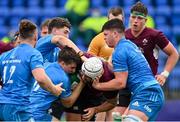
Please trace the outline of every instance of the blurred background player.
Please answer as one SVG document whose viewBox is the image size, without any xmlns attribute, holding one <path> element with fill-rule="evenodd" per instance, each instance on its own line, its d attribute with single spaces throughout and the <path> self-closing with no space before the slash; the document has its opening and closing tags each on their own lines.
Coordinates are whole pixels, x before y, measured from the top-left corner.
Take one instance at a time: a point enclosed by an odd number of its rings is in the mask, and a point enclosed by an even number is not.
<svg viewBox="0 0 180 122">
<path fill-rule="evenodd" d="M 68 74 L 72 74 L 73 73 L 78 69 L 75 68 L 78 68 L 78 65 L 81 65 L 81 59 L 79 55 L 71 48 L 66 46 L 60 52 L 58 56 L 58 61 L 53 63 L 50 63 L 45 69 L 45 71 L 50 78 L 53 82 L 55 84 L 63 83 L 62 87 L 65 89 L 60 96 L 55 96 L 41 88 L 40 87 L 36 82 L 34 86 L 33 91 L 31 94 L 31 107 L 33 112 L 33 116 L 36 122 L 37 121 L 50 121 L 52 120 L 52 116 L 48 113 L 48 109 L 50 108 L 52 102 L 58 99 L 60 102 L 61 100 L 62 105 L 66 107 L 71 107 L 74 103 L 75 102 L 84 86 L 84 84 L 81 79 L 80 82 L 75 89 L 71 93 L 71 82 L 68 76 Z"/>
<path fill-rule="evenodd" d="M 26 20 L 22 20 L 19 25 L 19 39 L 21 43 L 20 45 L 10 51 L 5 53 L 0 56 L 0 77 L 2 78 L 3 86 L 1 90 L 0 91 L 0 120 L 7 121 L 29 121 L 33 118 L 32 116 L 32 112 L 29 105 L 30 105 L 30 99 L 29 99 L 32 87 L 34 83 L 33 81 L 33 77 L 35 78 L 41 87 L 42 87 L 56 96 L 60 95 L 63 89 L 61 88 L 59 84 L 56 86 L 54 85 L 46 74 L 43 68 L 43 61 L 42 56 L 34 47 L 36 43 L 38 34 L 36 25 L 30 21 Z"/>
<path fill-rule="evenodd" d="M 138 2 L 132 6 L 131 10 L 131 14 L 129 19 L 130 27 L 130 28 L 126 30 L 125 35 L 125 37 L 133 42 L 137 45 L 144 55 L 148 62 L 151 68 L 153 73 L 156 77 L 157 80 L 159 81 L 160 85 L 164 85 L 164 84 L 170 73 L 176 64 L 179 58 L 179 55 L 177 51 L 170 41 L 167 38 L 162 32 L 155 29 L 152 29 L 145 26 L 147 20 L 148 10 L 146 6 L 140 2 Z M 158 66 L 158 54 L 160 49 L 168 56 L 165 67 L 164 66 L 164 71 L 159 74 L 157 74 Z"/>
<path fill-rule="evenodd" d="M 18 41 L 19 32 L 16 32 L 13 36 L 13 37 L 9 43 L 6 43 L 2 41 L 0 41 L 0 55 L 4 52 L 8 51 L 12 49 L 18 45 L 20 44 L 19 39 Z"/>
<path fill-rule="evenodd" d="M 40 35 L 42 37 L 43 37 L 47 35 L 48 35 L 48 28 L 49 22 L 52 20 L 50 19 L 45 19 L 42 23 L 40 27 L 41 30 Z"/>
<path fill-rule="evenodd" d="M 93 38 L 90 44 L 87 52 L 94 55 L 104 58 L 106 60 L 108 60 L 112 53 L 113 52 L 113 48 L 109 48 L 105 42 L 103 33 L 101 31 L 101 33 L 97 35 L 97 36 Z M 118 18 L 122 20 L 124 19 L 124 13 L 122 8 L 118 7 L 114 7 L 110 9 L 108 13 L 108 20 L 110 20 L 114 18 Z"/>
<path fill-rule="evenodd" d="M 125 28 L 122 21 L 118 19 L 112 19 L 104 24 L 103 29 L 104 37 L 105 35 L 105 40 L 109 47 L 115 48 L 115 49 L 112 56 L 113 70 L 115 77 L 115 78 L 109 81 L 104 83 L 100 83 L 97 78 L 93 83 L 93 87 L 100 90 L 110 91 L 115 90 L 122 89 L 126 87 L 129 89 L 132 94 L 129 109 L 127 112 L 127 116 L 124 119 L 124 121 L 153 121 L 162 107 L 164 102 L 164 95 L 160 85 L 159 86 L 158 82 L 153 75 L 148 63 L 141 52 L 135 44 L 128 40 L 124 38 L 124 34 Z"/>
</svg>

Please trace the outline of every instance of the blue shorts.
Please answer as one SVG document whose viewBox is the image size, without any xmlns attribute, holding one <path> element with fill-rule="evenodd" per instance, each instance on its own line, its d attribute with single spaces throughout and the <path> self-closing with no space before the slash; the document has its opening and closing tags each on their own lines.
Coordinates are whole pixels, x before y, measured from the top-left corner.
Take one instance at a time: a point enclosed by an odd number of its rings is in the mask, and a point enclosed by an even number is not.
<svg viewBox="0 0 180 122">
<path fill-rule="evenodd" d="M 33 114 L 34 120 L 37 121 L 49 121 L 50 122 L 52 120 L 52 116 L 46 111 L 42 111 L 44 112 L 40 111 L 42 112 L 38 111 L 34 111 Z"/>
<path fill-rule="evenodd" d="M 152 85 L 147 88 L 137 92 L 138 93 L 134 93 L 131 98 L 131 101 L 129 107 L 130 111 L 131 109 L 140 111 L 146 114 L 147 117 L 148 115 L 148 121 L 154 121 L 158 113 L 162 107 L 164 103 L 164 95 L 162 90 L 160 86 L 158 85 Z"/>
<path fill-rule="evenodd" d="M 0 120 L 5 121 L 33 121 L 33 117 L 31 112 L 30 111 L 29 107 L 25 106 L 16 105 L 12 104 L 6 104 L 0 103 L 0 112 L 1 110 L 0 115 Z"/>
</svg>

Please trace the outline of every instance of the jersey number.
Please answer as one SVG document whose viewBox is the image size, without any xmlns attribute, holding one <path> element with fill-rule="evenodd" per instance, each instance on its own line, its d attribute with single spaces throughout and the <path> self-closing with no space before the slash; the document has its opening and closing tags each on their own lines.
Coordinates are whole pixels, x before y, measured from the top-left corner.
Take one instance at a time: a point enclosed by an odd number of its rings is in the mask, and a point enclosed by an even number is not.
<svg viewBox="0 0 180 122">
<path fill-rule="evenodd" d="M 5 65 L 3 72 L 4 76 L 3 74 L 3 84 L 5 84 L 5 82 L 7 83 L 13 83 L 13 80 L 11 79 L 13 74 L 14 74 L 16 67 L 17 66 L 11 66 L 9 71 L 8 69 L 7 71 L 8 67 L 6 66 Z M 9 77 L 6 77 L 7 73 L 10 73 Z M 7 82 L 6 81 L 7 80 Z"/>
</svg>

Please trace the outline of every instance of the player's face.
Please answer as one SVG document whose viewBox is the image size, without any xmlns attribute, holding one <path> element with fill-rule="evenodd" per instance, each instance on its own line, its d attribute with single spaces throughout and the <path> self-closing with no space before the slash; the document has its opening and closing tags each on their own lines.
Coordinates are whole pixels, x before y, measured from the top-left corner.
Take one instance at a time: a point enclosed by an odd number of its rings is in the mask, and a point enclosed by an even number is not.
<svg viewBox="0 0 180 122">
<path fill-rule="evenodd" d="M 54 34 L 55 35 L 61 35 L 67 38 L 69 38 L 70 30 L 68 27 L 64 27 L 62 28 L 56 28 Z"/>
<path fill-rule="evenodd" d="M 48 33 L 48 28 L 49 27 L 45 26 L 43 27 L 42 28 L 41 33 L 41 37 L 43 37 L 47 35 Z"/>
<path fill-rule="evenodd" d="M 132 15 L 131 14 L 130 19 L 129 23 L 130 21 L 130 26 L 132 30 L 132 31 L 137 32 L 141 31 L 144 27 L 146 22 L 146 18 L 139 16 Z"/>
<path fill-rule="evenodd" d="M 73 63 L 69 64 L 63 63 L 63 68 L 66 73 L 71 73 L 69 74 L 74 73 L 75 73 L 77 65 L 75 64 L 77 63 Z"/>
<path fill-rule="evenodd" d="M 114 32 L 115 31 L 105 30 L 104 30 L 103 34 L 104 32 L 104 39 L 107 45 L 112 48 L 115 46 L 115 42 L 114 35 L 115 37 Z"/>
</svg>

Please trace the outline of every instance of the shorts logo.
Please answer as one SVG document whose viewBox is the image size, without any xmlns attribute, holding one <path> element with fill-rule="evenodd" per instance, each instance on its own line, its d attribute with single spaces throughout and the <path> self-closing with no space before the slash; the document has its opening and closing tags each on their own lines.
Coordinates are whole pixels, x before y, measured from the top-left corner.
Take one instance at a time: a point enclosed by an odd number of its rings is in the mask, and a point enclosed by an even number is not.
<svg viewBox="0 0 180 122">
<path fill-rule="evenodd" d="M 139 104 L 137 100 L 136 102 L 135 102 L 131 105 L 136 106 L 137 106 L 138 108 Z"/>
<path fill-rule="evenodd" d="M 149 106 L 146 105 L 145 104 L 144 109 L 150 113 L 152 112 L 152 110 Z"/>
</svg>

